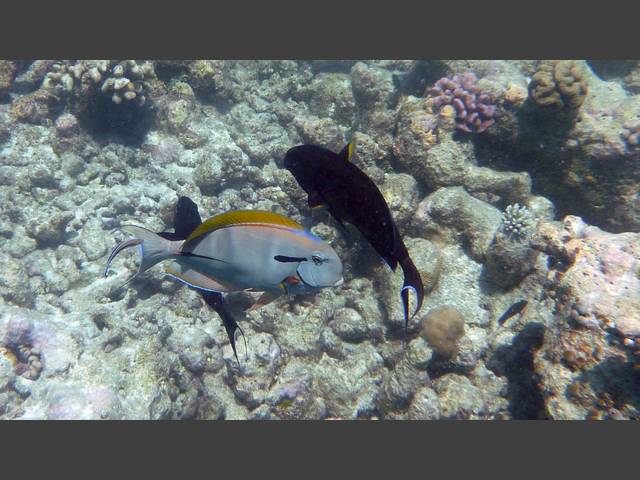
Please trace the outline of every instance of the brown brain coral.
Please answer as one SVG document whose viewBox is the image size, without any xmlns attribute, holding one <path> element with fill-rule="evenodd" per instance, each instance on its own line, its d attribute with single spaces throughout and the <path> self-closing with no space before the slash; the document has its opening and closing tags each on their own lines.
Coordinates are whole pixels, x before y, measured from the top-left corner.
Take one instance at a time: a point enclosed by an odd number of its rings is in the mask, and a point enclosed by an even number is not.
<svg viewBox="0 0 640 480">
<path fill-rule="evenodd" d="M 561 110 L 576 110 L 582 103 L 587 93 L 587 85 L 583 66 L 578 62 L 571 60 L 553 60 L 541 62 L 533 76 L 529 88 L 529 96 L 535 104 L 546 109 Z"/>
<path fill-rule="evenodd" d="M 440 307 L 430 311 L 423 322 L 423 328 L 422 333 L 424 337 L 437 354 L 443 358 L 452 359 L 458 354 L 458 341 L 464 334 L 465 319 L 459 311 L 451 307 Z"/>
</svg>

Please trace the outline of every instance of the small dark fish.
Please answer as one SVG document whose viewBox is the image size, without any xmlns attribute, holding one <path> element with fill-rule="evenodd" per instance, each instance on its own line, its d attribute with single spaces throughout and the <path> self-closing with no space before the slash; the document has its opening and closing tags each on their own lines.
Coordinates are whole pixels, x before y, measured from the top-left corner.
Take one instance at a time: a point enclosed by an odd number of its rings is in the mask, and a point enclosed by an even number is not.
<svg viewBox="0 0 640 480">
<path fill-rule="evenodd" d="M 520 300 L 509 307 L 498 320 L 498 324 L 502 325 L 509 319 L 514 316 L 518 314 L 527 306 L 528 302 L 527 300 Z"/>
<path fill-rule="evenodd" d="M 308 195 L 308 204 L 310 208 L 325 206 L 337 222 L 345 229 L 344 222 L 354 225 L 394 272 L 400 264 L 404 274 L 404 283 L 401 293 L 404 310 L 405 330 L 409 320 L 422 306 L 424 291 L 420 275 L 412 261 L 397 228 L 386 201 L 374 182 L 361 170 L 349 160 L 353 146 L 349 144 L 338 154 L 324 148 L 312 145 L 300 145 L 289 150 L 284 159 L 284 165 L 293 175 Z M 413 291 L 417 298 L 417 307 L 411 316 L 409 313 L 409 291 Z"/>
<path fill-rule="evenodd" d="M 161 232 L 157 234 L 171 241 L 186 239 L 202 222 L 197 206 L 189 197 L 183 196 L 178 199 L 174 209 L 174 232 Z M 242 334 L 246 349 L 246 341 L 244 333 L 236 321 L 227 308 L 222 294 L 218 292 L 208 291 L 197 289 L 209 307 L 216 311 L 221 318 L 235 356 L 239 363 L 236 347 L 236 335 L 238 331 Z"/>
</svg>

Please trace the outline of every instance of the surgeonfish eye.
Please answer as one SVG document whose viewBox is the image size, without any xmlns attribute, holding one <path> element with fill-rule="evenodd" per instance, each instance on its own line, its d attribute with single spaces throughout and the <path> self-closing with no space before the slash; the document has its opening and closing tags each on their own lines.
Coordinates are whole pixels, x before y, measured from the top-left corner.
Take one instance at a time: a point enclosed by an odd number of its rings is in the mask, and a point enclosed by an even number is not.
<svg viewBox="0 0 640 480">
<path fill-rule="evenodd" d="M 309 286 L 317 288 L 336 286 L 342 277 L 342 265 L 339 259 L 333 250 L 328 246 L 324 248 L 327 251 L 318 250 L 311 252 L 308 257 L 309 261 L 299 263 L 296 271 L 303 282 Z"/>
</svg>

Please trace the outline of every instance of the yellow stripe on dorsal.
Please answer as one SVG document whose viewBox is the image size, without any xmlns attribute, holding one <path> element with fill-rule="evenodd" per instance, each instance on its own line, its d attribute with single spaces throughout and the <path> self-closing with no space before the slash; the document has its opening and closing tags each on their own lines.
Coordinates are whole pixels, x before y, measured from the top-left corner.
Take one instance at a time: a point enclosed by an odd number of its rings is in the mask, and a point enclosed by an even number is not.
<svg viewBox="0 0 640 480">
<path fill-rule="evenodd" d="M 245 225 L 249 224 L 264 225 L 276 225 L 298 230 L 305 230 L 302 226 L 296 222 L 282 215 L 273 212 L 252 210 L 237 210 L 215 216 L 207 220 L 201 224 L 190 234 L 185 243 L 205 234 L 219 229 L 236 225 Z"/>
</svg>

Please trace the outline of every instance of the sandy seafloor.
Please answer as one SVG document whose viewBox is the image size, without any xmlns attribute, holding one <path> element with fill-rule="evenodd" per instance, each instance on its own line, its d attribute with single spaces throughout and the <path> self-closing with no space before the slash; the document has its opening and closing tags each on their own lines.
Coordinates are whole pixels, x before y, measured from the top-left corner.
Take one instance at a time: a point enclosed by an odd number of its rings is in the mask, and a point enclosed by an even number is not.
<svg viewBox="0 0 640 480">
<path fill-rule="evenodd" d="M 640 419 L 640 62 L 519 61 L 0 61 L 0 419 Z M 308 227 L 336 250 L 344 265 L 345 284 L 308 295 L 280 299 L 257 311 L 244 313 L 256 294 L 232 293 L 227 299 L 246 336 L 247 351 L 240 340 L 238 366 L 218 315 L 204 304 L 198 293 L 168 278 L 159 264 L 123 289 L 118 288 L 137 270 L 138 254 L 133 248 L 116 259 L 106 279 L 102 275 L 109 252 L 125 235 L 118 226 L 132 223 L 156 231 L 172 229 L 172 208 L 180 195 L 192 197 L 204 218 L 235 209 L 261 209 L 284 214 Z M 356 147 L 351 160 L 373 179 L 385 197 L 426 287 L 425 303 L 403 336 L 400 294 L 403 274 L 389 270 L 355 230 L 345 235 L 326 211 L 310 212 L 306 195 L 281 162 L 288 148 L 309 142 L 338 151 L 350 140 Z M 526 306 L 509 319 L 500 318 L 516 302 Z"/>
</svg>

